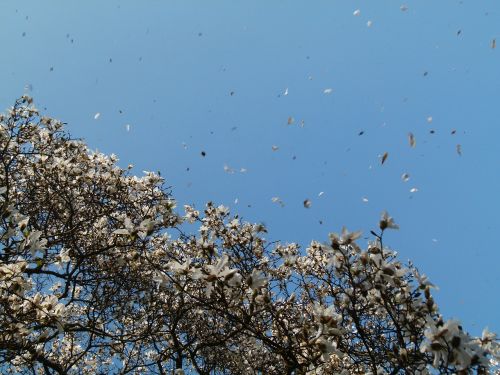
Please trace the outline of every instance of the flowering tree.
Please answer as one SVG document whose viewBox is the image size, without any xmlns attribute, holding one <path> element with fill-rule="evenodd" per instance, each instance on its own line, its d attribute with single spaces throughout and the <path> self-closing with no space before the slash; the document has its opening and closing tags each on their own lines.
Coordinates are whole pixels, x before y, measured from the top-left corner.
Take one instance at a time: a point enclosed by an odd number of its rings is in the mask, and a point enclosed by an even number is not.
<svg viewBox="0 0 500 375">
<path fill-rule="evenodd" d="M 443 319 L 431 295 L 433 284 L 412 265 L 403 265 L 383 242 L 384 231 L 398 227 L 386 212 L 381 216 L 378 233 L 372 232 L 373 240 L 364 249 L 356 242 L 361 233 L 342 230 L 341 234 L 331 234 L 328 243 L 313 242 L 302 252 L 296 244 L 265 243 L 263 225 L 243 222 L 224 207 L 208 203 L 202 213 L 187 205 L 182 215 L 174 211 L 176 205 L 159 175 L 149 172 L 139 179 L 116 165 L 117 158 L 90 151 L 84 143 L 70 138 L 59 120 L 39 116 L 29 97 L 23 96 L 0 120 L 0 373 L 10 374 L 395 374 L 482 374 L 498 372 L 499 344 L 494 334 L 484 330 L 482 337 L 471 337 L 456 321 Z M 199 229 L 190 234 L 193 224 Z"/>
</svg>

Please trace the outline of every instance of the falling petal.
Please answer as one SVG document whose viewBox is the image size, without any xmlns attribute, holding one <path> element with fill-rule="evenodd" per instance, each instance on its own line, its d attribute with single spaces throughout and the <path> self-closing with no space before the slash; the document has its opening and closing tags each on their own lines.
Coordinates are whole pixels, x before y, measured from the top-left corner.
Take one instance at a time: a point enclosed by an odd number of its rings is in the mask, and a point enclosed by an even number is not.
<svg viewBox="0 0 500 375">
<path fill-rule="evenodd" d="M 401 177 L 401 179 L 405 182 L 407 182 L 410 178 L 409 174 L 407 173 L 403 173 Z"/>
<path fill-rule="evenodd" d="M 456 133 L 456 129 L 454 129 L 451 131 L 451 135 L 457 134 Z"/>
<path fill-rule="evenodd" d="M 408 139 L 409 141 L 410 147 L 414 148 L 416 145 L 416 141 L 414 136 L 413 133 L 410 132 L 408 135 Z"/>
<path fill-rule="evenodd" d="M 354 16 L 359 16 L 361 13 L 362 12 L 358 9 L 356 9 L 353 13 Z"/>
<path fill-rule="evenodd" d="M 235 172 L 233 168 L 231 168 L 227 165 L 223 165 L 225 166 L 223 168 L 226 173 L 233 174 Z"/>
<path fill-rule="evenodd" d="M 294 122 L 294 118 L 290 116 L 287 121 L 288 126 L 289 125 L 292 125 Z"/>
<path fill-rule="evenodd" d="M 246 173 L 247 171 L 247 169 L 245 168 L 240 168 L 240 173 Z"/>
<path fill-rule="evenodd" d="M 274 145 L 272 147 L 272 151 L 276 151 L 280 148 L 278 146 Z"/>
<path fill-rule="evenodd" d="M 130 124 L 126 124 L 125 127 L 127 132 L 129 132 L 131 128 Z"/>
<path fill-rule="evenodd" d="M 234 201 L 234 204 L 238 204 L 239 201 L 237 197 Z"/>
<path fill-rule="evenodd" d="M 414 187 L 415 188 L 411 188 L 410 191 L 412 193 L 418 192 L 418 189 Z"/>
<path fill-rule="evenodd" d="M 408 6 L 404 4 L 400 6 L 400 10 L 404 12 L 408 10 Z"/>
<path fill-rule="evenodd" d="M 311 200 L 307 199 L 305 201 L 304 199 L 303 206 L 306 208 L 310 208 L 312 204 Z"/>
<path fill-rule="evenodd" d="M 278 197 L 274 197 L 271 199 L 273 203 L 278 203 L 283 209 L 284 205 L 284 204 L 282 200 Z"/>
<path fill-rule="evenodd" d="M 100 113 L 98 112 L 94 115 L 94 119 L 96 120 L 100 117 Z"/>
<path fill-rule="evenodd" d="M 206 156 L 206 152 L 205 151 L 201 151 L 201 156 L 204 157 Z"/>
<path fill-rule="evenodd" d="M 496 48 L 496 39 L 493 39 L 491 43 L 491 48 L 494 49 Z"/>
<path fill-rule="evenodd" d="M 288 89 L 289 88 L 286 88 L 283 94 L 285 96 L 287 96 L 289 92 Z"/>
<path fill-rule="evenodd" d="M 333 90 L 332 88 L 328 88 L 324 89 L 323 93 L 326 94 L 330 94 L 334 91 Z"/>
<path fill-rule="evenodd" d="M 387 159 L 388 157 L 388 152 L 385 152 L 382 156 L 381 160 L 381 164 L 383 165 Z"/>
<path fill-rule="evenodd" d="M 318 195 L 318 197 L 321 197 L 324 193 L 322 190 Z"/>
<path fill-rule="evenodd" d="M 370 19 L 369 21 L 367 21 L 366 25 L 368 26 L 366 27 L 371 27 L 373 23 Z"/>
<path fill-rule="evenodd" d="M 427 122 L 430 123 L 432 123 L 433 119 L 433 117 L 432 116 L 428 116 L 427 118 Z"/>
<path fill-rule="evenodd" d="M 462 154 L 462 148 L 460 144 L 457 144 L 456 146 L 456 150 L 459 156 L 463 155 Z"/>
<path fill-rule="evenodd" d="M 363 196 L 362 200 L 365 204 L 366 203 L 369 201 L 368 198 L 364 197 Z"/>
</svg>

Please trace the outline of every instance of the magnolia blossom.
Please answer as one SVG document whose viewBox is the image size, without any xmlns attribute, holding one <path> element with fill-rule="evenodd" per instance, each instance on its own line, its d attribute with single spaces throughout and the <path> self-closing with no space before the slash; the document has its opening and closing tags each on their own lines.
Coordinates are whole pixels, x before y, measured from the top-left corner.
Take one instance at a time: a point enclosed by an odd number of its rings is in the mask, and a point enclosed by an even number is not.
<svg viewBox="0 0 500 375">
<path fill-rule="evenodd" d="M 256 270 L 258 269 L 252 269 L 252 274 L 248 277 L 247 282 L 250 288 L 254 290 L 257 290 L 267 285 L 268 281 L 268 279 L 264 274 L 263 272 Z"/>
<path fill-rule="evenodd" d="M 399 229 L 399 227 L 394 221 L 392 217 L 391 218 L 387 212 L 388 211 L 383 211 L 379 224 L 379 226 L 382 231 L 388 228 L 391 229 Z"/>
<path fill-rule="evenodd" d="M 227 266 L 229 260 L 227 254 L 225 254 L 213 265 L 208 265 L 206 268 L 207 274 L 204 279 L 208 282 L 206 286 L 206 292 L 209 297 L 214 289 L 214 283 L 217 281 L 223 281 L 228 285 L 233 287 L 241 285 L 242 278 L 241 274 L 239 274 L 237 269 L 229 269 Z"/>
</svg>

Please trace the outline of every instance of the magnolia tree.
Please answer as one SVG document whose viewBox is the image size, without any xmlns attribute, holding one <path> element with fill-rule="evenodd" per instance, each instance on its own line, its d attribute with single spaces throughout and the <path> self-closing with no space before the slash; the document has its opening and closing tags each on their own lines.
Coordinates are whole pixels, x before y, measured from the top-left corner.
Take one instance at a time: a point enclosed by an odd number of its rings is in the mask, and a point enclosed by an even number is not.
<svg viewBox="0 0 500 375">
<path fill-rule="evenodd" d="M 303 251 L 295 244 L 266 243 L 264 226 L 243 222 L 236 216 L 231 216 L 227 208 L 208 203 L 202 212 L 188 205 L 181 214 L 158 174 L 148 172 L 140 178 L 117 166 L 117 157 L 90 151 L 83 142 L 71 139 L 58 120 L 40 116 L 29 97 L 23 96 L 0 120 L 0 372 L 6 374 L 397 374 L 441 374 L 498 373 L 499 344 L 494 334 L 485 330 L 481 337 L 471 337 L 457 321 L 443 319 L 430 292 L 434 285 L 411 264 L 403 265 L 383 242 L 385 230 L 398 228 L 393 219 L 384 212 L 372 240 L 365 248 L 358 244 L 359 232 L 332 233 L 327 243 L 313 242 Z"/>
</svg>

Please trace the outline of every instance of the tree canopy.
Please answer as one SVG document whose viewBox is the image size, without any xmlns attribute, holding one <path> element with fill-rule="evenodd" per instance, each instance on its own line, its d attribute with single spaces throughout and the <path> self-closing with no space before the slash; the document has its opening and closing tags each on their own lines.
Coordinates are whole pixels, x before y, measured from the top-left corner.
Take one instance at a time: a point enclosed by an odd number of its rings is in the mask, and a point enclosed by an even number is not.
<svg viewBox="0 0 500 375">
<path fill-rule="evenodd" d="M 117 165 L 117 157 L 91 151 L 82 141 L 71 138 L 59 120 L 40 116 L 29 97 L 23 95 L 0 121 L 0 241 L 0 372 L 20 374 L 414 374 L 482 374 L 499 372 L 500 346 L 494 334 L 485 329 L 481 337 L 470 336 L 456 320 L 447 320 L 441 315 L 430 291 L 435 286 L 412 264 L 403 264 L 384 242 L 385 230 L 398 229 L 394 219 L 384 212 L 369 244 L 359 245 L 360 232 L 331 233 L 327 242 L 313 241 L 305 250 L 293 243 L 266 242 L 264 225 L 245 222 L 224 207 L 208 202 L 202 211 L 186 204 L 182 214 L 160 175 L 149 171 L 139 178 Z"/>
</svg>

